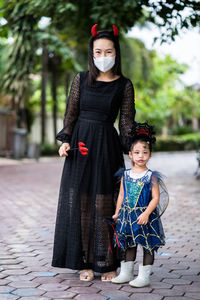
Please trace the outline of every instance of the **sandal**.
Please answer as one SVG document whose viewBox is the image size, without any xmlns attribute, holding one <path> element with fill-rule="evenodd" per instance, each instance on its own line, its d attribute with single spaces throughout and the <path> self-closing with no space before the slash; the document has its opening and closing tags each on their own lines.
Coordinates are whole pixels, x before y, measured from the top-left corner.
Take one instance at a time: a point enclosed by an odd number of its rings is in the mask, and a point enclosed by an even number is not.
<svg viewBox="0 0 200 300">
<path fill-rule="evenodd" d="M 101 279 L 101 281 L 106 282 L 110 282 L 115 276 L 116 278 L 116 271 L 112 271 L 107 273 L 102 274 Z"/>
<path fill-rule="evenodd" d="M 92 281 L 94 278 L 94 274 L 93 270 L 82 270 L 80 273 L 80 280 L 83 281 Z"/>
</svg>

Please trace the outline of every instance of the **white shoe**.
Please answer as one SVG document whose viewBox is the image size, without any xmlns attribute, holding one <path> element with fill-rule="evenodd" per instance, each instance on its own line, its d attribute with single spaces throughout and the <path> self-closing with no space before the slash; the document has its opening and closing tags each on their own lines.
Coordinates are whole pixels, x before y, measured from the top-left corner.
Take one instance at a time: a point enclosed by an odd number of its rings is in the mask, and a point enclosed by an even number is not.
<svg viewBox="0 0 200 300">
<path fill-rule="evenodd" d="M 139 272 L 137 278 L 129 282 L 129 286 L 130 285 L 133 287 L 144 287 L 149 285 L 150 283 L 150 278 L 151 270 L 152 266 L 151 265 L 147 265 L 143 266 L 144 265 L 139 265 Z"/>
<path fill-rule="evenodd" d="M 120 274 L 116 277 L 111 280 L 112 283 L 117 283 L 117 284 L 121 283 L 125 283 L 128 282 L 133 279 L 133 275 L 134 263 L 133 261 L 127 261 L 129 262 L 122 261 L 121 264 Z"/>
</svg>

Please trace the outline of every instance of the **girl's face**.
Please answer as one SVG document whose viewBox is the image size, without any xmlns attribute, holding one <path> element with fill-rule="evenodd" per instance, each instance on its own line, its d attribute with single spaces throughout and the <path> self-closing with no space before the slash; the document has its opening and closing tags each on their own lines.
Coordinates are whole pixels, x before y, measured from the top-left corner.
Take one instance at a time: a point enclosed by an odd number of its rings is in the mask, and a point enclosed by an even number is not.
<svg viewBox="0 0 200 300">
<path fill-rule="evenodd" d="M 150 151 L 149 146 L 146 142 L 138 141 L 133 147 L 131 151 L 129 153 L 129 157 L 130 157 L 132 162 L 134 166 L 141 167 L 145 167 L 151 156 L 151 152 Z"/>
<path fill-rule="evenodd" d="M 93 46 L 93 54 L 94 58 L 98 58 L 103 56 L 107 57 L 114 56 L 116 55 L 116 51 L 114 45 L 114 43 L 112 41 L 105 38 L 101 38 L 94 41 Z"/>
</svg>

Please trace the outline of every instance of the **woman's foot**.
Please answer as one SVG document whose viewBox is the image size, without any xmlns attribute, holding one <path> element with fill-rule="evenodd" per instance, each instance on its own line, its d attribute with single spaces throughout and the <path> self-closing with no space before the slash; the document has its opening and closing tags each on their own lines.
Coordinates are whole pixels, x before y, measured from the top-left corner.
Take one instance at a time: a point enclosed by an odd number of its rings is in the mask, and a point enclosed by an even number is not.
<svg viewBox="0 0 200 300">
<path fill-rule="evenodd" d="M 113 272 L 109 272 L 102 274 L 101 279 L 101 281 L 111 281 L 112 279 L 116 277 L 116 271 L 111 271 Z"/>
<path fill-rule="evenodd" d="M 94 278 L 94 274 L 93 270 L 89 270 L 91 269 L 87 270 L 82 270 L 80 273 L 80 280 L 85 281 L 92 281 Z"/>
</svg>

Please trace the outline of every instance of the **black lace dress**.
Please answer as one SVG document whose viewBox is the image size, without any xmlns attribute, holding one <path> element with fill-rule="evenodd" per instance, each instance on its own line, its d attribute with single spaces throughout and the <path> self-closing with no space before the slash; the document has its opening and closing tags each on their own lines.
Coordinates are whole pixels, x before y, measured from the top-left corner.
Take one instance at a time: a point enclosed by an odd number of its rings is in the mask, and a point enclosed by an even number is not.
<svg viewBox="0 0 200 300">
<path fill-rule="evenodd" d="M 114 214 L 116 197 L 115 193 L 117 189 L 117 180 L 113 175 L 120 167 L 124 167 L 123 152 L 123 140 L 130 128 L 134 123 L 135 110 L 134 99 L 134 90 L 131 81 L 122 76 L 116 80 L 109 82 L 96 81 L 92 86 L 88 86 L 88 72 L 81 72 L 76 75 L 73 81 L 64 120 L 64 128 L 57 134 L 57 139 L 63 142 L 69 142 L 72 149 L 76 147 L 79 141 L 85 143 L 88 150 L 88 155 L 82 156 L 78 150 L 70 151 L 69 156 L 65 160 L 61 182 L 55 232 L 54 246 L 52 266 L 67 268 L 78 270 L 85 269 L 92 269 L 97 272 L 108 272 L 114 270 L 118 267 L 118 262 L 113 244 L 113 236 L 112 227 L 105 222 L 104 217 L 110 217 Z M 120 138 L 113 125 L 117 116 L 120 109 L 120 118 L 119 122 Z"/>
</svg>

